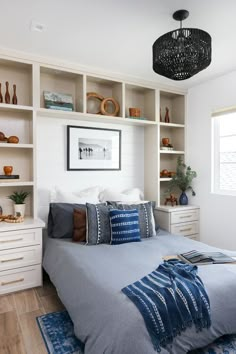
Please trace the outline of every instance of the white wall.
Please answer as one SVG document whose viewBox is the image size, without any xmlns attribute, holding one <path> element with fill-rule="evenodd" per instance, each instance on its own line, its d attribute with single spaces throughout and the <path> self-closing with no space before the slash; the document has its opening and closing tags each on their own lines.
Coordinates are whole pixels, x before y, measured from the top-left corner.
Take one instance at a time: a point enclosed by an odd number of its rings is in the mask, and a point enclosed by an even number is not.
<svg viewBox="0 0 236 354">
<path fill-rule="evenodd" d="M 110 124 L 96 123 L 72 120 L 50 118 L 46 117 L 41 118 L 37 117 L 37 175 L 38 197 L 38 213 L 39 217 L 46 221 L 50 199 L 50 192 L 55 185 L 69 191 L 78 191 L 90 187 L 98 185 L 107 188 L 112 188 L 119 191 L 130 188 L 137 187 L 144 190 L 144 132 L 142 127 L 131 126 L 116 124 Z M 121 171 L 66 171 L 66 125 L 73 125 L 103 128 L 118 129 L 122 130 Z"/>
<path fill-rule="evenodd" d="M 188 99 L 187 146 L 188 155 L 187 160 L 191 167 L 198 172 L 198 176 L 194 183 L 197 196 L 191 199 L 191 203 L 199 205 L 201 209 L 200 228 L 201 241 L 223 248 L 236 250 L 236 229 L 235 224 L 236 215 L 235 211 L 236 207 L 236 197 L 211 194 L 211 112 L 218 109 L 231 106 L 236 106 L 236 72 L 232 73 L 198 86 L 189 90 Z"/>
</svg>

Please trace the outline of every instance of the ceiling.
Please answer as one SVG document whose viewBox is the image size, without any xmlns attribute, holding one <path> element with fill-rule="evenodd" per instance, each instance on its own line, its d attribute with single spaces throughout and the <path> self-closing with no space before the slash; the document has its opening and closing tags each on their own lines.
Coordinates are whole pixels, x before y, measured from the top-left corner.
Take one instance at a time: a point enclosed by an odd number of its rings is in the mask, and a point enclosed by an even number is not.
<svg viewBox="0 0 236 354">
<path fill-rule="evenodd" d="M 1 5 L 0 18 L 0 47 L 12 49 L 29 53 L 77 63 L 82 66 L 117 73 L 160 83 L 175 85 L 181 88 L 188 88 L 236 69 L 236 43 L 235 39 L 236 27 L 236 0 L 109 0 L 14 0 L 8 1 L 0 0 Z M 179 82 L 172 81 L 154 73 L 152 69 L 152 43 L 161 35 L 180 26 L 172 17 L 173 12 L 179 9 L 187 9 L 190 13 L 189 18 L 184 21 L 183 26 L 199 28 L 208 32 L 212 37 L 212 45 L 213 49 L 211 66 L 190 79 Z M 31 31 L 30 27 L 32 20 L 46 26 L 45 31 L 41 32 Z"/>
</svg>

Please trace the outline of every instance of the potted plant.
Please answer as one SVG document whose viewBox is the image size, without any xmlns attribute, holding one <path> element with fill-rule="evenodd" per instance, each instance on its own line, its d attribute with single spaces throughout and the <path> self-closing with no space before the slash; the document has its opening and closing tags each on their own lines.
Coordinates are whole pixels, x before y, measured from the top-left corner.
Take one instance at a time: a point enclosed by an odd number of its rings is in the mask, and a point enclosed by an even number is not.
<svg viewBox="0 0 236 354">
<path fill-rule="evenodd" d="M 16 191 L 7 197 L 15 203 L 14 206 L 14 212 L 15 216 L 20 216 L 24 217 L 25 211 L 25 201 L 26 197 L 31 193 L 26 191 L 22 191 L 18 192 Z"/>
<path fill-rule="evenodd" d="M 186 190 L 191 190 L 193 196 L 197 195 L 196 194 L 191 185 L 192 184 L 192 180 L 197 177 L 197 173 L 191 169 L 191 167 L 186 165 L 183 161 L 181 157 L 178 157 L 177 162 L 176 174 L 175 174 L 169 182 L 169 186 L 168 191 L 172 191 L 175 187 L 178 187 L 182 192 L 179 199 L 179 204 L 182 205 L 187 205 L 188 203 L 188 198 L 186 194 Z"/>
</svg>

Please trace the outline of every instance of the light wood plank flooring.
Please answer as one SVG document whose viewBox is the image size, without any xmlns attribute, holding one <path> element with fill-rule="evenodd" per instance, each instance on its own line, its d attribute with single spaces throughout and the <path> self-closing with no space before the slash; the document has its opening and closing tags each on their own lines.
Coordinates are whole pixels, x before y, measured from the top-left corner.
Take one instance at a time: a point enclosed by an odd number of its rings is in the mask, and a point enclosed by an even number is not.
<svg viewBox="0 0 236 354">
<path fill-rule="evenodd" d="M 44 285 L 40 287 L 0 296 L 0 354 L 47 354 L 44 342 L 37 324 L 36 321 L 36 317 L 44 314 L 64 309 L 63 305 L 58 297 L 55 289 L 49 279 L 45 275 L 44 280 Z"/>
</svg>

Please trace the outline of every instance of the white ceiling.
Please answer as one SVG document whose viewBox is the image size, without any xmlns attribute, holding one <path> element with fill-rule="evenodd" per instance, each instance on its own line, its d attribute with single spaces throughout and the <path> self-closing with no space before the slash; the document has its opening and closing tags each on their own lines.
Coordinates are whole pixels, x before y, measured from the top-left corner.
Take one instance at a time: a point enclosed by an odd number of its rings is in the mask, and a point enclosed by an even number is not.
<svg viewBox="0 0 236 354">
<path fill-rule="evenodd" d="M 13 49 L 39 55 L 77 63 L 86 66 L 148 80 L 167 84 L 176 85 L 182 88 L 187 88 L 236 69 L 236 0 L 230 0 L 95 0 L 0 0 L 0 47 Z M 173 12 L 179 9 L 187 9 L 190 13 L 189 18 L 184 21 L 183 26 L 199 28 L 208 32 L 212 37 L 212 45 L 213 49 L 211 65 L 206 69 L 192 78 L 181 82 L 175 82 L 155 74 L 152 69 L 152 43 L 161 35 L 180 26 L 172 17 Z M 29 31 L 32 19 L 47 26 L 43 33 Z"/>
</svg>

